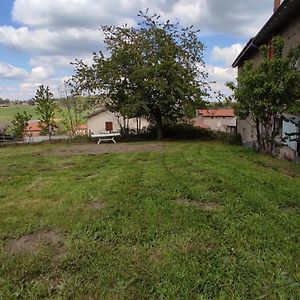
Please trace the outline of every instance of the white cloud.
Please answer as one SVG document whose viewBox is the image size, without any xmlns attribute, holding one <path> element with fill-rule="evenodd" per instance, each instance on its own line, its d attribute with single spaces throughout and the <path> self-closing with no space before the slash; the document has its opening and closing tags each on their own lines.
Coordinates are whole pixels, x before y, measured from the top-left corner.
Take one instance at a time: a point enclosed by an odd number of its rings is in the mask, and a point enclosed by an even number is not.
<svg viewBox="0 0 300 300">
<path fill-rule="evenodd" d="M 19 79 L 24 79 L 28 74 L 24 69 L 13 66 L 9 64 L 4 63 L 0 63 L 0 79 L 8 79 L 12 80 Z"/>
<path fill-rule="evenodd" d="M 27 76 L 26 81 L 30 82 L 28 81 L 34 82 L 38 80 L 40 81 L 42 80 L 51 78 L 55 73 L 53 69 L 50 67 L 44 68 L 46 67 L 41 66 L 37 66 L 37 67 L 32 68 L 31 73 Z"/>
<path fill-rule="evenodd" d="M 29 99 L 33 97 L 38 86 L 42 84 L 50 85 L 54 89 L 56 89 L 56 84 L 62 80 L 60 78 L 56 78 L 54 70 L 50 67 L 36 66 L 29 72 L 21 68 L 4 63 L 0 63 L 0 80 L 4 80 L 8 84 L 6 86 L 2 85 L 0 87 L 0 98 L 21 99 Z M 22 83 L 15 84 L 19 82 Z"/>
<path fill-rule="evenodd" d="M 37 28 L 57 28 L 76 27 L 97 28 L 104 24 L 109 25 L 119 25 L 123 24 L 125 20 L 134 20 L 138 11 L 150 8 L 152 12 L 156 12 L 173 20 L 178 19 L 188 25 L 194 25 L 205 31 L 212 31 L 220 33 L 225 33 L 238 34 L 248 37 L 256 33 L 259 28 L 271 13 L 273 5 L 273 0 L 262 0 L 257 3 L 257 1 L 247 1 L 229 0 L 225 1 L 215 0 L 143 0 L 77 0 L 45 0 L 41 1 L 33 0 L 15 0 L 12 13 L 13 19 L 21 24 Z"/>
<path fill-rule="evenodd" d="M 233 44 L 233 45 L 229 47 L 221 48 L 218 46 L 216 46 L 213 48 L 211 57 L 213 61 L 218 62 L 224 62 L 225 64 L 225 66 L 230 66 L 238 55 L 242 51 L 243 47 L 241 44 Z"/>
<path fill-rule="evenodd" d="M 24 80 L 31 81 L 47 79 L 51 77 L 54 73 L 54 70 L 50 68 L 51 67 L 46 68 L 42 66 L 39 66 L 32 68 L 31 72 L 27 72 L 27 71 L 21 68 L 4 63 L 0 63 L 0 79 L 13 80 Z"/>
<path fill-rule="evenodd" d="M 27 27 L 16 28 L 9 26 L 2 26 L 0 29 L 0 44 L 13 48 L 17 50 L 31 53 L 35 53 L 53 55 L 75 53 L 79 54 L 98 50 L 102 40 L 103 40 L 103 35 L 100 31 L 91 29 L 81 28 L 69 28 L 53 31 L 46 29 L 40 29 L 32 30 Z"/>
<path fill-rule="evenodd" d="M 224 68 L 212 65 L 207 65 L 207 71 L 209 75 L 209 79 L 212 83 L 211 82 L 211 87 L 214 92 L 220 92 L 226 96 L 231 95 L 231 92 L 225 84 L 227 82 L 233 81 L 234 83 L 236 80 L 237 74 L 237 70 L 230 67 L 226 68 Z"/>
<path fill-rule="evenodd" d="M 230 67 L 226 68 L 224 68 L 217 66 L 211 65 L 207 65 L 207 70 L 210 77 L 213 80 L 221 82 L 233 81 L 236 79 L 237 75 L 237 70 Z"/>
<path fill-rule="evenodd" d="M 133 12 L 137 13 L 141 3 L 141 1 L 136 1 L 114 0 L 43 0 L 43 3 L 35 0 L 15 0 L 12 13 L 13 20 L 22 24 L 33 27 L 61 28 L 68 27 L 75 27 L 98 28 L 101 24 L 112 25 L 120 25 L 125 23 L 127 17 Z"/>
<path fill-rule="evenodd" d="M 0 86 L 0 96 L 1 98 L 5 98 L 23 100 L 28 100 L 33 98 L 35 94 L 38 87 L 43 84 L 45 86 L 49 86 L 50 90 L 53 92 L 55 97 L 59 96 L 58 86 L 62 84 L 69 77 L 54 77 L 52 78 L 40 80 L 39 79 L 35 80 L 28 79 L 20 83 L 16 86 L 10 87 L 4 86 Z"/>
</svg>

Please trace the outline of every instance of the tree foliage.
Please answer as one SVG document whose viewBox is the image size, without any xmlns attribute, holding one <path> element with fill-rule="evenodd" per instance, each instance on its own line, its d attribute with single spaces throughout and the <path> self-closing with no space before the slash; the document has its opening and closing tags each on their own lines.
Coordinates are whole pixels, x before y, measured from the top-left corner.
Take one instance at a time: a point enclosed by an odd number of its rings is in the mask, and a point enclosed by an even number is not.
<svg viewBox="0 0 300 300">
<path fill-rule="evenodd" d="M 23 113 L 17 113 L 15 116 L 13 121 L 12 122 L 12 131 L 14 136 L 19 137 L 24 137 L 26 129 L 28 125 L 28 121 L 32 118 L 32 115 L 26 113 L 28 112 L 24 111 Z"/>
<path fill-rule="evenodd" d="M 48 86 L 45 88 L 42 84 L 37 90 L 35 95 L 34 100 L 36 104 L 36 111 L 40 118 L 40 126 L 42 129 L 42 133 L 48 135 L 50 141 L 54 130 L 56 127 L 55 117 L 55 113 L 57 109 L 57 105 L 54 100 L 52 92 L 50 91 Z"/>
<path fill-rule="evenodd" d="M 266 45 L 259 48 L 263 55 L 263 62 L 255 66 L 252 61 L 246 61 L 239 75 L 237 85 L 230 83 L 227 85 L 233 90 L 236 103 L 236 114 L 242 118 L 246 118 L 250 114 L 256 125 L 256 130 L 258 146 L 259 150 L 265 152 L 272 153 L 276 143 L 276 139 L 281 131 L 284 114 L 293 108 L 297 107 L 299 113 L 300 85 L 300 75 L 297 69 L 297 63 L 299 59 L 300 47 L 291 50 L 287 55 L 283 55 L 284 43 L 282 37 L 274 37 L 271 42 L 272 46 L 272 56 L 268 55 L 268 49 Z"/>
<path fill-rule="evenodd" d="M 158 131 L 158 139 L 162 138 L 162 127 L 164 122 L 174 122 L 186 116 L 194 116 L 195 110 L 203 101 L 203 96 L 207 95 L 209 88 L 207 82 L 207 75 L 204 70 L 203 53 L 204 46 L 197 38 L 198 31 L 193 29 L 193 27 L 183 28 L 177 23 L 161 22 L 158 15 L 149 16 L 148 11 L 144 13 L 140 12 L 139 16 L 142 20 L 136 28 L 130 27 L 101 26 L 105 36 L 105 42 L 109 56 L 101 52 L 93 55 L 93 64 L 90 66 L 79 60 L 75 62 L 75 74 L 73 78 L 74 85 L 81 91 L 85 91 L 107 95 L 109 100 L 106 104 L 109 110 L 130 118 L 135 117 L 144 117 L 156 124 Z"/>
</svg>

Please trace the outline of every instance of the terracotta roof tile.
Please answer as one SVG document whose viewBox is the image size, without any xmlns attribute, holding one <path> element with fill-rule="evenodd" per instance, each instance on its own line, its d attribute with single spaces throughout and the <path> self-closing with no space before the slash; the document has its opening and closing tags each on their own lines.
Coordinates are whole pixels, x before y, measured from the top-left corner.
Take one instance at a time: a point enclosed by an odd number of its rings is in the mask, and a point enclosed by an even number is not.
<svg viewBox="0 0 300 300">
<path fill-rule="evenodd" d="M 38 121 L 30 121 L 29 120 L 28 125 L 26 129 L 26 131 L 42 131 L 42 128 L 40 126 L 40 122 Z"/>
<path fill-rule="evenodd" d="M 199 110 L 196 112 L 204 117 L 235 117 L 234 110 L 232 109 L 215 109 L 211 110 L 205 109 L 201 109 L 203 110 Z"/>
</svg>

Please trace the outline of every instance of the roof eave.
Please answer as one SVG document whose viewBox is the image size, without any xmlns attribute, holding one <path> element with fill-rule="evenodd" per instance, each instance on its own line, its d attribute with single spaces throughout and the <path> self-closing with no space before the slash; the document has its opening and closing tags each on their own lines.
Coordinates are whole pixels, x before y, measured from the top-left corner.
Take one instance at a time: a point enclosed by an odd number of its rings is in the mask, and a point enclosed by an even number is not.
<svg viewBox="0 0 300 300">
<path fill-rule="evenodd" d="M 251 38 L 247 43 L 245 47 L 244 47 L 242 51 L 233 63 L 232 66 L 234 68 L 238 66 L 240 61 L 245 55 L 252 46 L 253 48 L 253 39 L 255 38 Z"/>
<path fill-rule="evenodd" d="M 265 24 L 257 34 L 254 38 L 250 39 L 249 41 L 242 51 L 233 63 L 231 67 L 236 67 L 240 65 L 244 62 L 246 56 L 249 52 L 249 50 L 253 49 L 257 49 L 269 39 L 272 33 L 276 32 L 282 23 L 288 21 L 291 15 L 298 12 L 300 7 L 300 1 L 290 0 L 285 0 L 281 5 Z"/>
</svg>

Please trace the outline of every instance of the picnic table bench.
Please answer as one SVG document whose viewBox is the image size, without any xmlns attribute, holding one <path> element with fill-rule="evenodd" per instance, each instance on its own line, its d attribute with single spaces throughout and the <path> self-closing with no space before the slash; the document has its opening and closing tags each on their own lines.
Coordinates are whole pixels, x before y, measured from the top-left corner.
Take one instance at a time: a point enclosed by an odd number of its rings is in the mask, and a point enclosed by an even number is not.
<svg viewBox="0 0 300 300">
<path fill-rule="evenodd" d="M 109 133 L 105 133 L 91 134 L 91 137 L 94 138 L 98 138 L 98 140 L 97 144 L 99 144 L 103 141 L 111 141 L 115 143 L 116 143 L 115 138 L 116 136 L 120 136 L 121 134 L 118 132 L 113 132 Z"/>
</svg>

